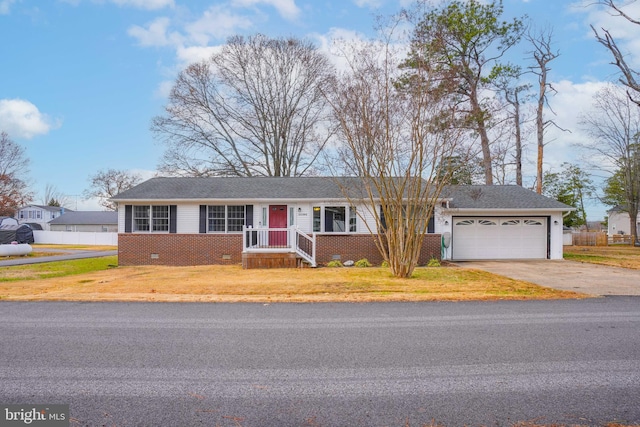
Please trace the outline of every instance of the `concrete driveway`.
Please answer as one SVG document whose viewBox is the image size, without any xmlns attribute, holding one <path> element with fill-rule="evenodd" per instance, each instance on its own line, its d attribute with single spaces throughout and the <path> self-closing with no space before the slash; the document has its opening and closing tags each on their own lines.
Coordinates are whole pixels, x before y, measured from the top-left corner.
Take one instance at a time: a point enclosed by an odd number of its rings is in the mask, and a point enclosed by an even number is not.
<svg viewBox="0 0 640 427">
<path fill-rule="evenodd" d="M 612 295 L 631 295 L 640 296 L 640 270 L 636 270 L 590 264 L 564 260 L 536 260 L 518 261 L 511 260 L 509 261 L 478 261 L 456 262 L 455 264 L 461 267 L 486 271 L 503 276 L 557 289 L 566 290 L 601 296 Z"/>
</svg>

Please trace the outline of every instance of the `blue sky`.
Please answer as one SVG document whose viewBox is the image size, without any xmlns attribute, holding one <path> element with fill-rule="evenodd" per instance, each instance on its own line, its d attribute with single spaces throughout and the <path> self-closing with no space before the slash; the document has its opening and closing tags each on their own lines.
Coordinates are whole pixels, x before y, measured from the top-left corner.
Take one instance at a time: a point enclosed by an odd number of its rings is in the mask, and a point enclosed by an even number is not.
<svg viewBox="0 0 640 427">
<path fill-rule="evenodd" d="M 150 120 L 161 112 L 173 79 L 190 62 L 205 58 L 232 35 L 262 33 L 271 36 L 296 36 L 309 38 L 325 49 L 335 37 L 359 39 L 373 35 L 376 15 L 390 15 L 411 4 L 402 0 L 225 0 L 0 0 L 0 129 L 8 132 L 11 138 L 26 148 L 31 164 L 29 177 L 36 195 L 35 201 L 41 203 L 45 185 L 52 186 L 71 201 L 71 208 L 99 209 L 95 201 L 85 201 L 79 196 L 89 185 L 89 176 L 101 169 L 114 168 L 135 171 L 151 177 L 163 152 L 149 130 Z M 549 134 L 545 169 L 556 170 L 563 161 L 579 162 L 579 155 L 571 144 L 586 138 L 578 125 L 579 113 L 591 105 L 591 97 L 605 82 L 616 80 L 616 70 L 611 64 L 609 55 L 593 38 L 589 25 L 611 29 L 627 52 L 640 52 L 638 27 L 627 26 L 618 18 L 613 18 L 587 0 L 504 0 L 505 17 L 528 15 L 536 26 L 553 28 L 555 48 L 560 51 L 560 57 L 551 63 L 551 79 L 558 93 L 551 101 L 558 124 L 573 132 Z M 606 207 L 594 205 L 589 208 L 590 219 L 603 218 Z M 533 145 L 525 174 L 529 185 L 533 184 Z M 627 10 L 633 16 L 640 16 L 639 2 L 630 4 Z"/>
</svg>

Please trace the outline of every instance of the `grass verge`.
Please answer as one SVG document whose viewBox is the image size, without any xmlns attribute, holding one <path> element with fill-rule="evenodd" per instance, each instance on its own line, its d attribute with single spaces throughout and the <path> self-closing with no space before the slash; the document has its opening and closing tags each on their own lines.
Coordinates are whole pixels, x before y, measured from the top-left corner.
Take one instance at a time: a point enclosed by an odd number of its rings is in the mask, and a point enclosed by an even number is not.
<svg viewBox="0 0 640 427">
<path fill-rule="evenodd" d="M 640 270 L 640 248 L 626 245 L 614 245 L 610 246 L 564 246 L 564 259 L 573 261 L 603 265 Z"/>
<path fill-rule="evenodd" d="M 138 301 L 196 301 L 219 302 L 319 302 L 418 301 L 459 301 L 470 300 L 586 298 L 584 294 L 550 289 L 481 271 L 452 267 L 418 268 L 411 279 L 395 279 L 386 268 L 340 268 L 244 270 L 239 266 L 209 266 L 175 267 L 160 266 L 112 267 L 116 262 L 116 256 L 18 267 L 8 267 L 0 271 L 0 298 L 6 300 Z"/>
<path fill-rule="evenodd" d="M 3 267 L 0 271 L 0 283 L 6 282 L 31 281 L 41 279 L 59 278 L 62 277 L 79 275 L 106 270 L 117 266 L 117 256 L 111 256 L 109 257 L 91 258 L 75 260 L 53 262 L 7 267 Z"/>
</svg>

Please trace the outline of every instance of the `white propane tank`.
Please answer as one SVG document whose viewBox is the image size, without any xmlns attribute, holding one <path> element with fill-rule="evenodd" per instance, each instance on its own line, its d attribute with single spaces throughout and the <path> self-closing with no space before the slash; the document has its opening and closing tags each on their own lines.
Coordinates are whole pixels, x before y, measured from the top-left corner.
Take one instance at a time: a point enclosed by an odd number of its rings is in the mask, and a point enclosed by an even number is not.
<svg viewBox="0 0 640 427">
<path fill-rule="evenodd" d="M 28 244 L 2 244 L 0 247 L 0 256 L 20 256 L 27 255 L 32 252 L 32 247 Z"/>
</svg>

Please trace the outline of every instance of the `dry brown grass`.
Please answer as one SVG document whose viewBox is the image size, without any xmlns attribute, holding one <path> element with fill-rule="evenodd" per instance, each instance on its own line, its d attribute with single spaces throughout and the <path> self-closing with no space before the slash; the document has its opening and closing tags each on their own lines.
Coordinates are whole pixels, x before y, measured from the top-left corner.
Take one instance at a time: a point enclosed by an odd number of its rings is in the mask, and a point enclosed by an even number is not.
<svg viewBox="0 0 640 427">
<path fill-rule="evenodd" d="M 634 269 L 640 269 L 640 247 L 624 245 L 613 245 L 609 246 L 564 246 L 564 258 L 569 260 L 589 263 Z"/>
<path fill-rule="evenodd" d="M 55 278 L 0 282 L 0 298 L 7 300 L 135 301 L 192 301 L 215 302 L 315 302 L 418 301 L 453 301 L 472 300 L 585 298 L 583 294 L 550 289 L 480 271 L 452 267 L 418 268 L 412 279 L 393 278 L 387 268 L 343 268 L 244 270 L 239 266 L 201 266 L 187 267 L 139 266 L 113 268 L 108 270 Z"/>
</svg>

